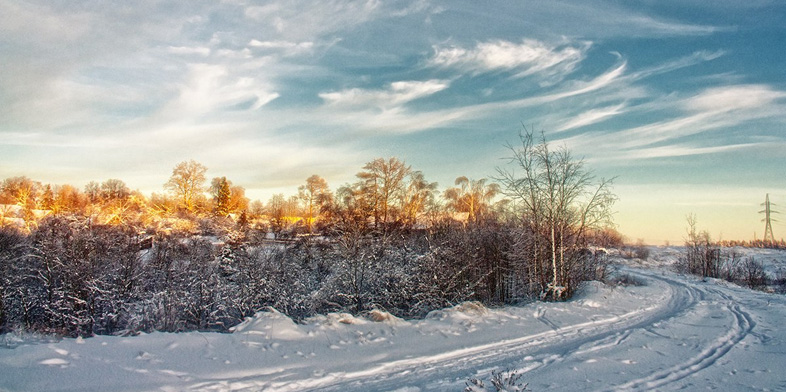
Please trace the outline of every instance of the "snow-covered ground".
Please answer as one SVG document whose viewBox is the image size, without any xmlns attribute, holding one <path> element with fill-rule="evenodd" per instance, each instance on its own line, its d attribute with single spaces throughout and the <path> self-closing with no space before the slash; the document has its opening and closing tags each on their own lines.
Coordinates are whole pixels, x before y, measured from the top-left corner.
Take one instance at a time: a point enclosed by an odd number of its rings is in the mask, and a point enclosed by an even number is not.
<svg viewBox="0 0 786 392">
<path fill-rule="evenodd" d="M 430 314 L 425 320 L 404 321 L 379 312 L 362 319 L 339 313 L 313 318 L 299 325 L 278 312 L 263 312 L 237 327 L 234 333 L 156 333 L 133 337 L 102 337 L 22 344 L 12 349 L 0 349 L 0 391 L 401 391 L 462 391 L 468 378 L 488 380 L 492 371 L 517 371 L 530 390 L 601 391 L 654 390 L 786 390 L 786 296 L 753 291 L 720 281 L 677 275 L 657 264 L 670 264 L 673 248 L 655 249 L 648 263 L 620 267 L 620 271 L 646 283 L 642 286 L 611 287 L 595 282 L 588 284 L 573 300 L 565 303 L 533 303 L 523 306 L 489 310 L 472 302 Z M 767 254 L 776 264 L 786 260 L 785 252 Z"/>
</svg>

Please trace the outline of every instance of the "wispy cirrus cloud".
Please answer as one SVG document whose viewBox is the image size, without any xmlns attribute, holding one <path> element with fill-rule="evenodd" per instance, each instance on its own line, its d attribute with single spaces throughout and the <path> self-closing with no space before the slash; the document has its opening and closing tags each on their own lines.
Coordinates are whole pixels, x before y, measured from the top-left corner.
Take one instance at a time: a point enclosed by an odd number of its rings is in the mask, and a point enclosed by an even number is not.
<svg viewBox="0 0 786 392">
<path fill-rule="evenodd" d="M 727 54 L 727 52 L 722 50 L 710 51 L 704 50 L 700 50 L 689 55 L 677 58 L 658 65 L 651 66 L 630 74 L 629 78 L 633 80 L 640 80 L 651 76 L 671 72 L 683 68 L 692 66 L 717 59 Z"/>
<path fill-rule="evenodd" d="M 612 131 L 580 134 L 562 140 L 582 151 L 592 151 L 593 160 L 610 161 L 635 161 L 635 160 L 711 154 L 745 149 L 770 143 L 756 140 L 752 137 L 748 137 L 749 142 L 735 142 L 728 138 L 704 137 L 699 140 L 687 139 L 702 134 L 710 135 L 716 131 L 726 131 L 746 124 L 768 119 L 781 118 L 786 121 L 786 91 L 777 90 L 768 85 L 732 85 L 707 88 L 694 94 L 664 103 L 665 107 L 670 113 L 661 115 L 669 118 L 629 128 Z M 648 110 L 658 110 L 658 106 L 644 105 Z"/>
<path fill-rule="evenodd" d="M 592 38 L 627 37 L 657 37 L 700 36 L 712 34 L 721 31 L 728 31 L 734 28 L 730 26 L 718 26 L 710 24 L 701 24 L 660 17 L 620 4 L 619 5 L 599 0 L 555 0 L 555 1 L 531 3 L 521 11 L 527 15 L 520 15 L 535 26 L 546 30 L 557 31 L 562 35 L 587 37 Z"/>
<path fill-rule="evenodd" d="M 449 80 L 407 81 L 395 82 L 382 89 L 365 89 L 355 88 L 318 94 L 326 105 L 315 113 L 322 116 L 322 120 L 339 124 L 351 124 L 354 130 L 375 132 L 410 133 L 435 129 L 458 124 L 466 121 L 492 117 L 501 111 L 531 108 L 541 105 L 553 103 L 610 88 L 616 90 L 615 86 L 625 75 L 626 64 L 624 60 L 602 74 L 586 80 L 578 80 L 556 86 L 547 92 L 524 98 L 468 105 L 461 105 L 425 110 L 408 104 L 413 101 L 433 95 L 450 87 Z"/>
<path fill-rule="evenodd" d="M 615 153 L 608 156 L 603 160 L 610 161 L 622 161 L 629 162 L 644 159 L 652 159 L 691 156 L 698 155 L 713 154 L 757 147 L 761 143 L 749 143 L 735 144 L 716 146 L 706 146 L 696 143 L 682 143 L 664 146 L 650 147 L 626 150 L 619 150 Z"/>
<path fill-rule="evenodd" d="M 676 105 L 682 113 L 677 115 L 674 119 L 656 122 L 618 132 L 616 136 L 621 141 L 616 144 L 623 148 L 633 148 L 671 141 L 684 137 L 717 129 L 723 129 L 740 125 L 751 120 L 768 118 L 774 116 L 784 116 L 784 104 L 779 101 L 786 97 L 786 92 L 775 90 L 768 86 L 762 85 L 735 85 L 709 88 L 695 95 L 680 100 Z"/>
<path fill-rule="evenodd" d="M 166 49 L 170 53 L 180 55 L 199 55 L 204 57 L 211 55 L 211 49 L 206 46 L 170 46 Z"/>
<path fill-rule="evenodd" d="M 314 50 L 315 46 L 314 42 L 310 41 L 295 42 L 282 40 L 262 41 L 253 38 L 248 44 L 249 47 L 270 50 L 275 50 L 282 51 L 288 55 L 293 55 L 312 52 Z"/>
<path fill-rule="evenodd" d="M 746 84 L 742 85 L 737 85 L 713 87 L 707 89 L 695 96 L 689 98 L 684 101 L 685 110 L 694 111 L 724 112 L 749 111 L 763 115 L 770 113 L 773 105 L 786 98 L 786 92 L 774 89 L 770 86 L 758 84 Z"/>
<path fill-rule="evenodd" d="M 620 104 L 616 105 L 610 106 L 595 109 L 591 109 L 578 114 L 555 129 L 554 132 L 559 132 L 582 127 L 598 123 L 615 116 L 622 114 L 626 106 L 625 104 Z"/>
<path fill-rule="evenodd" d="M 557 45 L 550 45 L 544 42 L 532 39 L 525 39 L 519 43 L 502 40 L 497 40 L 477 43 L 474 48 L 465 48 L 460 46 L 434 47 L 434 56 L 427 61 L 429 65 L 439 67 L 453 67 L 463 70 L 477 73 L 504 70 L 514 72 L 516 77 L 522 77 L 540 73 L 546 76 L 563 75 L 571 73 L 584 57 L 592 43 L 585 42 Z"/>
<path fill-rule="evenodd" d="M 651 91 L 646 91 L 641 84 L 647 78 L 714 60 L 726 54 L 724 51 L 698 51 L 689 55 L 631 72 L 617 72 L 612 82 L 606 83 L 604 87 L 614 85 L 618 88 L 606 89 L 595 97 L 592 108 L 586 109 L 579 106 L 580 111 L 572 110 L 561 114 L 562 120 L 556 115 L 551 117 L 562 124 L 555 127 L 553 132 L 559 132 L 576 129 L 595 124 L 618 117 L 630 112 L 644 112 L 664 109 L 666 107 L 682 110 L 686 110 L 684 102 L 677 100 L 665 98 L 660 98 Z M 700 115 L 695 119 L 686 119 L 676 120 L 674 126 L 678 127 L 701 120 L 705 117 Z M 596 107 L 605 101 L 619 102 L 608 106 Z M 632 105 L 629 100 L 643 101 Z M 667 122 L 671 120 L 663 120 Z"/>
<path fill-rule="evenodd" d="M 180 88 L 178 97 L 161 110 L 172 116 L 186 120 L 193 119 L 216 110 L 227 110 L 241 105 L 250 110 L 258 109 L 279 96 L 272 88 L 256 78 L 248 76 L 239 76 L 231 74 L 226 66 L 211 64 L 190 64 L 188 68 L 188 76 L 185 82 Z"/>
<path fill-rule="evenodd" d="M 390 83 L 387 88 L 374 90 L 355 88 L 332 92 L 319 93 L 319 97 L 323 99 L 327 105 L 350 108 L 351 107 L 389 109 L 400 106 L 416 99 L 431 95 L 446 89 L 449 87 L 450 83 L 445 80 L 427 80 L 425 81 L 399 81 Z"/>
<path fill-rule="evenodd" d="M 420 111 L 410 105 L 413 101 L 431 96 L 449 88 L 451 81 L 434 79 L 423 81 L 401 81 L 393 82 L 381 89 L 368 89 L 356 88 L 320 93 L 319 97 L 323 99 L 325 105 L 316 112 L 325 121 L 332 122 L 338 124 L 350 124 L 359 131 L 403 133 L 433 129 L 463 118 L 465 114 L 463 110 L 445 109 L 426 111 Z"/>
</svg>

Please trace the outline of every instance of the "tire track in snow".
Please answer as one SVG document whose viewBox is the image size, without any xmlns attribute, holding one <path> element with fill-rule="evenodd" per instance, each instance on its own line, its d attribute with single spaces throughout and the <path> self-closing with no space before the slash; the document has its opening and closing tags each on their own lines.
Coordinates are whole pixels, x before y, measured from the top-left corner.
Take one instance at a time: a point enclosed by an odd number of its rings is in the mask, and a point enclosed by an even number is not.
<svg viewBox="0 0 786 392">
<path fill-rule="evenodd" d="M 366 368 L 350 372 L 329 373 L 308 379 L 288 379 L 286 372 L 272 378 L 254 376 L 232 380 L 234 385 L 230 390 L 303 391 L 395 390 L 405 385 L 418 385 L 423 390 L 444 389 L 446 383 L 462 380 L 482 369 L 504 368 L 527 357 L 533 358 L 519 373 L 525 373 L 555 365 L 573 356 L 606 349 L 622 344 L 637 330 L 645 331 L 662 322 L 683 317 L 699 304 L 707 300 L 708 295 L 716 295 L 729 303 L 725 306 L 734 318 L 732 329 L 689 360 L 643 378 L 632 380 L 608 390 L 619 391 L 656 389 L 682 379 L 710 366 L 727 353 L 749 333 L 755 325 L 749 314 L 733 302 L 732 297 L 721 292 L 663 275 L 654 271 L 626 269 L 628 273 L 640 276 L 646 280 L 663 282 L 671 294 L 667 301 L 609 318 L 571 325 L 527 336 L 454 350 L 442 353 L 373 364 Z M 192 385 L 194 389 L 209 390 L 213 387 L 226 391 L 226 382 L 214 381 Z"/>
<path fill-rule="evenodd" d="M 561 362 L 564 358 L 586 348 L 588 344 L 595 343 L 600 346 L 609 346 L 607 339 L 614 337 L 621 344 L 633 330 L 644 328 L 675 317 L 694 306 L 704 298 L 704 293 L 695 287 L 670 278 L 637 270 L 630 271 L 645 278 L 664 282 L 672 293 L 665 305 L 661 304 L 639 309 L 619 316 L 562 327 L 557 329 L 509 340 L 465 348 L 435 355 L 417 357 L 374 365 L 370 368 L 349 373 L 328 374 L 320 378 L 275 382 L 266 385 L 266 389 L 271 391 L 390 390 L 405 384 L 427 384 L 435 379 L 463 379 L 475 369 L 486 369 L 503 367 L 508 363 L 526 356 L 538 356 L 544 359 L 532 366 L 522 369 L 524 373 Z"/>
<path fill-rule="evenodd" d="M 717 289 L 705 289 L 708 291 L 719 296 L 724 300 L 729 302 L 726 306 L 727 310 L 733 315 L 734 323 L 729 331 L 724 335 L 716 339 L 714 343 L 705 348 L 696 356 L 687 361 L 657 372 L 649 376 L 631 381 L 613 388 L 608 391 L 624 391 L 656 389 L 685 378 L 713 365 L 736 345 L 751 333 L 756 324 L 748 312 L 744 311 L 739 305 L 734 303 L 734 299 L 730 296 Z"/>
</svg>

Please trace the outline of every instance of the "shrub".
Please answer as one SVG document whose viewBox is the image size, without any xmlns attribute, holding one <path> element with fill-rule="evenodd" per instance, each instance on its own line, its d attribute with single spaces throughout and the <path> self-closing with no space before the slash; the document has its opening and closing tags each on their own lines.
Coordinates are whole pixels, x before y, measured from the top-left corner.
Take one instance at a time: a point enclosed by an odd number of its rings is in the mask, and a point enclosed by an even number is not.
<svg viewBox="0 0 786 392">
<path fill-rule="evenodd" d="M 464 392 L 522 392 L 527 390 L 527 384 L 520 381 L 522 375 L 521 375 L 514 371 L 498 372 L 500 371 L 492 371 L 492 376 L 490 380 L 491 387 L 487 387 L 483 381 L 476 378 L 470 378 L 467 382 Z"/>
<path fill-rule="evenodd" d="M 763 264 L 760 262 L 755 260 L 754 257 L 750 256 L 741 263 L 737 277 L 739 281 L 751 288 L 762 288 L 766 285 L 767 279 Z"/>
</svg>

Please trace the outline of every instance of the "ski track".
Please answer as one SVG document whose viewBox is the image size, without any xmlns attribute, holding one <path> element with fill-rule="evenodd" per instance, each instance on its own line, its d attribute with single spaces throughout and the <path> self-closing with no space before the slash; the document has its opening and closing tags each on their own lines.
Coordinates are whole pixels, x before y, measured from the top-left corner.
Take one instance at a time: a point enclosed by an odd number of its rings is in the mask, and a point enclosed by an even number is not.
<svg viewBox="0 0 786 392">
<path fill-rule="evenodd" d="M 706 292 L 716 295 L 728 303 L 725 308 L 734 316 L 734 323 L 728 333 L 717 338 L 713 343 L 706 347 L 696 356 L 687 361 L 640 379 L 632 380 L 624 384 L 608 390 L 613 391 L 649 390 L 660 388 L 694 374 L 713 365 L 736 345 L 752 332 L 756 324 L 750 315 L 738 305 L 734 304 L 734 300 L 728 295 L 719 290 L 706 288 Z M 668 279 L 674 284 L 679 282 Z M 702 300 L 707 296 L 702 295 Z"/>
<path fill-rule="evenodd" d="M 727 332 L 702 348 L 699 354 L 673 366 L 611 388 L 606 391 L 652 390 L 661 388 L 694 374 L 714 364 L 754 330 L 756 324 L 748 313 L 727 294 L 699 283 L 671 278 L 659 272 L 625 268 L 626 272 L 648 280 L 657 280 L 665 283 L 671 293 L 668 301 L 618 316 L 558 328 L 519 338 L 470 347 L 433 355 L 410 358 L 372 365 L 368 368 L 352 372 L 330 373 L 309 379 L 291 380 L 286 373 L 266 377 L 250 376 L 245 379 L 234 379 L 230 382 L 213 380 L 192 385 L 191 390 L 227 390 L 310 391 L 394 390 L 404 385 L 420 385 L 423 390 L 443 390 L 447 385 L 439 382 L 455 383 L 478 369 L 499 369 L 524 358 L 528 359 L 520 374 L 554 365 L 574 356 L 599 351 L 622 344 L 637 330 L 650 331 L 659 323 L 682 317 L 704 302 L 717 303 L 722 302 L 734 321 Z"/>
</svg>

